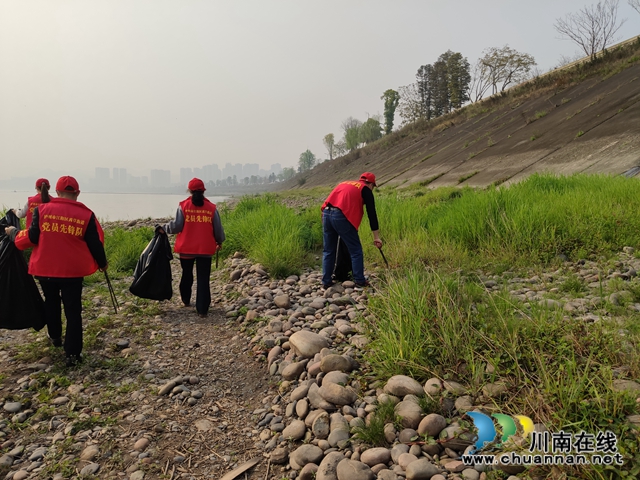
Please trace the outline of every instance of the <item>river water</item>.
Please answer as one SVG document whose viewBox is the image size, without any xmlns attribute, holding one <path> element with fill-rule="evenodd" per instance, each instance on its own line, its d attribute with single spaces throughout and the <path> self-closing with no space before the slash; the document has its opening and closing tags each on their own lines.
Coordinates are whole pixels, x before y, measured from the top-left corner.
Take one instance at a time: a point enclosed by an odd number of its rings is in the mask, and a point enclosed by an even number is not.
<svg viewBox="0 0 640 480">
<path fill-rule="evenodd" d="M 100 221 L 130 220 L 134 219 L 174 217 L 180 201 L 184 200 L 189 194 L 176 194 L 98 193 L 82 192 L 78 199 L 94 212 Z M 30 191 L 0 191 L 0 208 L 3 210 L 7 208 L 22 208 L 26 202 L 28 197 L 35 194 L 35 190 Z M 214 203 L 221 202 L 229 198 L 220 196 L 206 197 Z"/>
</svg>

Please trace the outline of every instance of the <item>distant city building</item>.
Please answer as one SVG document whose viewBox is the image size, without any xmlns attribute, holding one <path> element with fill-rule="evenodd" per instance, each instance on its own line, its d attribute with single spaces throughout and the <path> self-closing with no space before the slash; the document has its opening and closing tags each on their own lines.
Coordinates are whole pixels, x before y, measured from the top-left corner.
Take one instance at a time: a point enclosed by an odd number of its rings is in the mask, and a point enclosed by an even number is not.
<svg viewBox="0 0 640 480">
<path fill-rule="evenodd" d="M 97 182 L 104 185 L 109 183 L 110 181 L 110 172 L 109 168 L 105 168 L 97 167 L 95 169 L 95 174 L 96 182 Z"/>
<path fill-rule="evenodd" d="M 165 188 L 170 187 L 171 181 L 171 174 L 170 170 L 165 170 L 153 169 L 150 173 L 150 186 L 153 188 Z"/>
<path fill-rule="evenodd" d="M 260 168 L 259 164 L 246 164 L 243 166 L 242 175 L 243 179 L 244 177 L 259 176 L 260 174 Z"/>
<path fill-rule="evenodd" d="M 120 168 L 119 171 L 119 185 L 125 185 L 127 184 L 129 180 L 126 168 Z"/>
<path fill-rule="evenodd" d="M 188 167 L 184 167 L 186 168 L 180 168 L 180 184 L 183 185 L 187 185 L 188 182 L 194 177 L 192 168 Z"/>
<path fill-rule="evenodd" d="M 282 171 L 282 167 L 280 163 L 274 163 L 276 164 L 272 164 L 270 168 L 270 173 L 273 173 L 277 175 L 281 173 Z"/>
<path fill-rule="evenodd" d="M 119 182 L 119 168 L 113 168 L 112 170 L 113 176 L 113 180 L 114 184 L 118 184 Z"/>
</svg>

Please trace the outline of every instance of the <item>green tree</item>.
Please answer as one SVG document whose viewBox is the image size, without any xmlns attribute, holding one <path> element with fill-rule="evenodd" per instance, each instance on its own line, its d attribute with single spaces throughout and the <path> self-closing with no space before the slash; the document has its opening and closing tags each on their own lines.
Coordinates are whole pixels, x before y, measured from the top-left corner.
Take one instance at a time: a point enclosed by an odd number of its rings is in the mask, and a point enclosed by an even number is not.
<svg viewBox="0 0 640 480">
<path fill-rule="evenodd" d="M 279 175 L 279 177 L 280 175 L 282 180 L 288 180 L 294 177 L 295 175 L 295 169 L 292 167 L 284 167 Z"/>
<path fill-rule="evenodd" d="M 348 149 L 347 151 L 346 143 L 344 139 L 337 142 L 336 141 L 335 147 L 335 151 L 336 157 L 338 157 L 342 156 L 347 153 Z"/>
<path fill-rule="evenodd" d="M 402 121 L 400 125 L 403 126 L 413 123 L 421 117 L 422 105 L 417 83 L 413 83 L 406 86 L 399 87 L 398 92 L 400 97 L 397 110 Z"/>
<path fill-rule="evenodd" d="M 342 122 L 342 127 L 344 134 L 344 138 L 346 147 L 350 152 L 359 147 L 360 142 L 360 129 L 362 122 L 352 117 L 348 117 L 347 119 Z"/>
<path fill-rule="evenodd" d="M 359 130 L 359 141 L 366 144 L 377 140 L 382 137 L 382 129 L 380 121 L 376 117 L 372 117 L 362 124 Z"/>
<path fill-rule="evenodd" d="M 420 117 L 429 120 L 447 113 L 462 106 L 469 98 L 469 86 L 471 79 L 469 61 L 460 53 L 449 50 L 439 56 L 438 60 L 432 65 L 424 65 L 419 68 L 416 75 L 416 88 L 419 99 L 419 107 Z"/>
<path fill-rule="evenodd" d="M 485 66 L 484 74 L 487 75 L 487 79 L 492 87 L 492 94 L 504 91 L 508 85 L 520 83 L 526 79 L 532 67 L 536 65 L 534 57 L 528 54 L 520 53 L 506 45 L 501 48 L 492 47 L 484 51 L 484 56 L 479 61 Z"/>
<path fill-rule="evenodd" d="M 315 166 L 316 162 L 316 158 L 314 154 L 308 149 L 300 155 L 299 160 L 299 166 L 298 171 L 303 172 L 307 171 L 311 169 Z"/>
<path fill-rule="evenodd" d="M 450 54 L 446 60 L 447 68 L 447 77 L 450 105 L 451 109 L 458 109 L 469 100 L 469 87 L 471 80 L 470 65 L 466 58 L 459 52 L 448 52 Z"/>
<path fill-rule="evenodd" d="M 400 97 L 398 92 L 392 89 L 387 89 L 380 98 L 384 101 L 384 112 L 385 124 L 384 129 L 386 136 L 392 133 L 393 126 L 395 113 L 397 107 L 399 103 Z"/>
<path fill-rule="evenodd" d="M 329 133 L 323 138 L 323 142 L 327 150 L 327 152 L 329 156 L 329 161 L 333 160 L 335 153 L 335 142 L 334 135 L 333 133 Z"/>
<path fill-rule="evenodd" d="M 433 111 L 433 98 L 435 85 L 434 69 L 432 65 L 429 64 L 419 67 L 416 76 L 417 91 L 419 99 L 419 117 L 429 120 L 431 118 Z"/>
</svg>

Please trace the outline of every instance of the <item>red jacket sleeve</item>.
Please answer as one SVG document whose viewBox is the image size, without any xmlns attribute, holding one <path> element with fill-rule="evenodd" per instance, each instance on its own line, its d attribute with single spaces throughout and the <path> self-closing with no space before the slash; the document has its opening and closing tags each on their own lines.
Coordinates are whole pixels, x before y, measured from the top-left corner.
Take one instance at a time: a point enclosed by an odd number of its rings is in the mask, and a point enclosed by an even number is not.
<svg viewBox="0 0 640 480">
<path fill-rule="evenodd" d="M 22 230 L 17 233 L 15 240 L 16 247 L 20 250 L 25 250 L 36 246 L 36 244 L 32 243 L 30 239 L 29 240 L 28 230 Z"/>
</svg>

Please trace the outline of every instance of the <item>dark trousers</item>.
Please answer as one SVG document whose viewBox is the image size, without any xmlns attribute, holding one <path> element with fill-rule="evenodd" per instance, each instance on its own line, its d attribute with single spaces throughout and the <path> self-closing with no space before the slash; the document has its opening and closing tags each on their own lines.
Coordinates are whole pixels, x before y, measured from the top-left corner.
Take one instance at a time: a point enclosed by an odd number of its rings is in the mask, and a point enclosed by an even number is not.
<svg viewBox="0 0 640 480">
<path fill-rule="evenodd" d="M 207 314 L 211 303 L 210 282 L 210 277 L 212 257 L 198 257 L 194 258 L 180 258 L 182 270 L 182 275 L 179 287 L 181 298 L 185 306 L 190 304 L 193 281 L 193 267 L 195 262 L 196 268 L 196 278 L 197 282 L 196 291 L 196 311 L 200 314 Z"/>
<path fill-rule="evenodd" d="M 66 319 L 66 331 L 64 341 L 64 348 L 66 355 L 80 355 L 83 347 L 82 311 L 81 297 L 82 293 L 82 278 L 63 279 L 47 278 L 38 278 L 45 297 L 45 316 L 49 337 L 56 339 L 62 337 L 61 304 L 63 305 Z"/>
<path fill-rule="evenodd" d="M 329 286 L 332 282 L 332 277 L 336 262 L 336 258 L 338 247 L 338 239 L 340 238 L 346 246 L 351 257 L 351 264 L 354 281 L 357 283 L 364 283 L 366 280 L 364 274 L 364 260 L 362 246 L 356 228 L 349 222 L 341 211 L 335 208 L 326 208 L 323 212 L 322 220 L 323 224 L 323 272 L 322 283 Z"/>
</svg>

